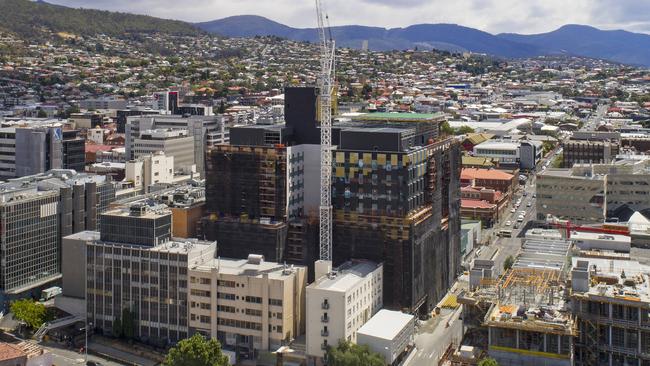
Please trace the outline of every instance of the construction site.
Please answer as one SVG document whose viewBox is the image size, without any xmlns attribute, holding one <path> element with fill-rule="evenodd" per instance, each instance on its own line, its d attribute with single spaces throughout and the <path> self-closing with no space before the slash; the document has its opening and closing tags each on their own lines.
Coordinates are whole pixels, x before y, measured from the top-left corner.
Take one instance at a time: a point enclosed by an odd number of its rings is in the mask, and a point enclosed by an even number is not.
<svg viewBox="0 0 650 366">
<path fill-rule="evenodd" d="M 522 365 L 574 365 L 574 340 L 578 333 L 577 324 L 571 309 L 566 286 L 566 275 L 569 268 L 567 260 L 571 244 L 562 240 L 527 240 L 511 268 L 497 278 L 493 277 L 493 268 L 489 268 L 489 263 L 481 263 L 470 272 L 470 289 L 458 296 L 458 302 L 463 305 L 463 317 L 467 330 L 463 344 L 476 346 L 484 351 L 501 365 L 509 366 Z"/>
</svg>

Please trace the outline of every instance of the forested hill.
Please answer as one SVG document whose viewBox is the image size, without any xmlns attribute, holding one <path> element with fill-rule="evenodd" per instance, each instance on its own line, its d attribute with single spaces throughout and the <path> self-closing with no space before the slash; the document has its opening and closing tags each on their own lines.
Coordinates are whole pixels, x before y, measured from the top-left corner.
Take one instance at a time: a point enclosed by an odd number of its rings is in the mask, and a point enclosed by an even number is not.
<svg viewBox="0 0 650 366">
<path fill-rule="evenodd" d="M 148 16 L 88 9 L 78 9 L 55 5 L 40 1 L 36 2 L 25 0 L 0 0 L 0 29 L 14 33 L 24 38 L 33 39 L 42 37 L 44 29 L 57 33 L 62 32 L 78 35 L 85 35 L 104 34 L 117 37 L 130 33 L 164 33 L 178 35 L 195 35 L 203 32 L 191 24 L 180 21 L 162 19 Z"/>
</svg>

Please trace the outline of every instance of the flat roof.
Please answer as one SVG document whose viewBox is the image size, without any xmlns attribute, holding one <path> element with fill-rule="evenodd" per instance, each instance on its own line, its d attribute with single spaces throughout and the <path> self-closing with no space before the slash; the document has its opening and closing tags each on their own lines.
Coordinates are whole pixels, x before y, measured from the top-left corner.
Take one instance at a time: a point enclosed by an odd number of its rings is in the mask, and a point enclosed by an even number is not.
<svg viewBox="0 0 650 366">
<path fill-rule="evenodd" d="M 388 340 L 392 340 L 396 338 L 398 334 L 412 322 L 415 316 L 409 314 L 405 314 L 401 312 L 382 309 L 376 314 L 357 331 L 357 334 L 362 334 L 374 337 Z"/>
<path fill-rule="evenodd" d="M 371 261 L 361 261 L 357 262 L 349 262 L 339 267 L 336 271 L 336 276 L 324 276 L 308 286 L 308 287 L 339 292 L 344 292 L 354 287 L 362 280 L 381 266 Z"/>
<path fill-rule="evenodd" d="M 210 272 L 215 267 L 220 274 L 225 274 L 241 276 L 256 277 L 261 277 L 266 274 L 273 279 L 279 279 L 294 274 L 297 268 L 305 268 L 300 266 L 287 265 L 275 262 L 269 262 L 262 260 L 258 262 L 247 259 L 233 259 L 215 258 L 204 262 L 191 268 L 191 270 Z"/>
<path fill-rule="evenodd" d="M 419 113 L 393 113 L 387 112 L 383 113 L 377 112 L 379 113 L 373 113 L 361 114 L 356 116 L 352 116 L 352 120 L 375 121 L 373 120 L 384 121 L 409 122 L 418 122 L 429 121 L 445 117 L 445 113 L 433 113 L 429 114 Z"/>
<path fill-rule="evenodd" d="M 575 231 L 571 231 L 571 240 L 599 240 L 615 242 L 631 243 L 631 238 L 630 236 L 611 234 L 595 233 L 589 232 Z"/>
</svg>

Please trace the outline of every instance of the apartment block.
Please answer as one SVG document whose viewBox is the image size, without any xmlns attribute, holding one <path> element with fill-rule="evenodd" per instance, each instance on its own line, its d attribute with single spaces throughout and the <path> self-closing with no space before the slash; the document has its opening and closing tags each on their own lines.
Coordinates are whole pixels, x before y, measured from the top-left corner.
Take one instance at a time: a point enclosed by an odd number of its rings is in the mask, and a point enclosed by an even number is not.
<svg viewBox="0 0 650 366">
<path fill-rule="evenodd" d="M 250 254 L 247 259 L 229 259 L 219 258 L 194 265 L 190 263 L 189 276 L 189 295 L 188 300 L 190 316 L 189 323 L 190 334 L 196 332 L 218 339 L 224 347 L 234 350 L 239 354 L 245 354 L 254 359 L 261 353 L 272 352 L 305 333 L 305 303 L 306 267 L 285 265 L 273 262 L 266 262 L 262 256 Z"/>
<path fill-rule="evenodd" d="M 356 342 L 358 330 L 383 307 L 383 288 L 384 276 L 383 265 L 368 261 L 351 261 L 344 264 L 323 276 L 316 275 L 318 279 L 307 287 L 306 294 L 306 352 L 309 359 L 321 365 L 328 346 L 335 346 L 341 341 Z"/>
</svg>

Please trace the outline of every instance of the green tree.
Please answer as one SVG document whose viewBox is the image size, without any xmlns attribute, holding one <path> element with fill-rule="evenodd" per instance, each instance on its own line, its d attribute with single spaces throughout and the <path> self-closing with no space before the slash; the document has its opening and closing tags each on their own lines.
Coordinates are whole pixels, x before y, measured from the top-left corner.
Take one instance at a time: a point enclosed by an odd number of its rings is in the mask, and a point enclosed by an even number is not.
<svg viewBox="0 0 650 366">
<path fill-rule="evenodd" d="M 503 267 L 504 270 L 508 270 L 513 267 L 514 261 L 514 257 L 511 255 L 507 257 L 504 262 Z"/>
<path fill-rule="evenodd" d="M 491 358 L 485 358 L 480 361 L 479 360 L 478 366 L 499 366 L 499 365 L 495 359 Z"/>
<path fill-rule="evenodd" d="M 383 357 L 379 354 L 371 352 L 368 346 L 362 346 L 354 344 L 350 342 L 340 342 L 337 347 L 330 347 L 327 351 L 327 358 L 329 366 L 381 366 L 385 365 Z"/>
<path fill-rule="evenodd" d="M 454 129 L 449 125 L 448 121 L 445 121 L 440 124 L 440 131 L 442 135 L 451 136 L 449 135 L 454 135 Z"/>
<path fill-rule="evenodd" d="M 47 118 L 47 114 L 43 109 L 39 109 L 37 115 L 38 118 Z"/>
<path fill-rule="evenodd" d="M 196 334 L 190 338 L 181 341 L 174 347 L 170 349 L 163 363 L 166 366 L 224 366 L 229 365 L 228 358 L 222 353 L 220 344 L 217 340 L 213 339 L 206 340 L 201 334 Z"/>
<path fill-rule="evenodd" d="M 136 322 L 136 315 L 127 308 L 122 309 L 121 325 L 121 335 L 128 340 L 132 340 L 135 336 Z"/>
<path fill-rule="evenodd" d="M 26 323 L 30 328 L 34 329 L 38 328 L 49 319 L 49 315 L 45 305 L 30 299 L 23 299 L 12 302 L 10 306 L 10 310 L 14 317 L 15 318 Z"/>
<path fill-rule="evenodd" d="M 461 126 L 461 127 L 455 130 L 455 135 L 462 135 L 470 133 L 474 133 L 475 131 L 474 129 L 468 126 Z"/>
</svg>

